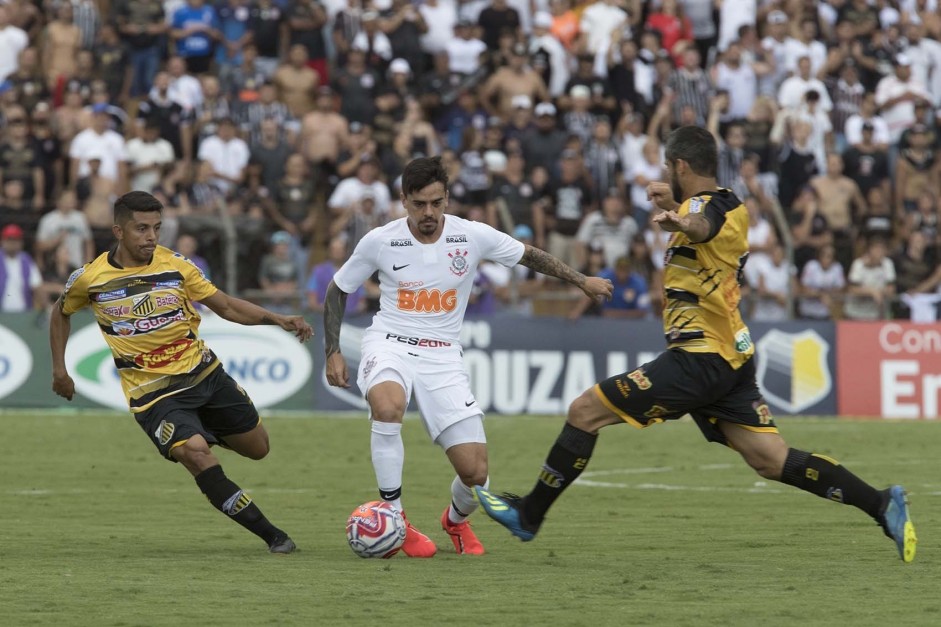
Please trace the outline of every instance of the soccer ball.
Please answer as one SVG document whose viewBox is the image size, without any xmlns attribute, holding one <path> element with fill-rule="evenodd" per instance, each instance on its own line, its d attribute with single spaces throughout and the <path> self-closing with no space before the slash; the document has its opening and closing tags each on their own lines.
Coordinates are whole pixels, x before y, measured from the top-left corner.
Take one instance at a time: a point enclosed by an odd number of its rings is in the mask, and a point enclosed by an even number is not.
<svg viewBox="0 0 941 627">
<path fill-rule="evenodd" d="M 346 532 L 349 545 L 354 553 L 364 558 L 389 558 L 396 554 L 403 545 L 406 535 L 406 523 L 400 511 L 390 503 L 383 501 L 371 501 L 361 505 L 353 511 L 347 521 Z"/>
</svg>

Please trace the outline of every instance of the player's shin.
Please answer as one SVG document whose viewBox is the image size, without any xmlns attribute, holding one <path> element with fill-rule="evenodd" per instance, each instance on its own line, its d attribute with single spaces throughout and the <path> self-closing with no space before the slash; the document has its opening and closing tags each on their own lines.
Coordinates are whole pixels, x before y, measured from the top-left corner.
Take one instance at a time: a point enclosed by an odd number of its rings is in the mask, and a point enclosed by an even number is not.
<svg viewBox="0 0 941 627">
<path fill-rule="evenodd" d="M 252 500 L 250 496 L 226 476 L 220 465 L 216 465 L 205 470 L 195 477 L 196 484 L 213 506 L 229 516 L 233 520 L 261 538 L 270 545 L 274 541 L 285 534 L 268 520 Z"/>
<path fill-rule="evenodd" d="M 562 431 L 551 449 L 534 488 L 524 499 L 523 514 L 530 525 L 539 526 L 552 504 L 568 486 L 572 484 L 587 466 L 597 439 L 597 434 L 589 433 L 566 423 Z"/>
<path fill-rule="evenodd" d="M 381 500 L 392 503 L 397 510 L 402 510 L 401 498 L 404 457 L 404 447 L 401 436 L 402 423 L 384 422 L 373 420 L 371 424 L 371 456 Z"/>
<path fill-rule="evenodd" d="M 448 519 L 451 523 L 456 524 L 463 522 L 468 517 L 480 506 L 474 495 L 473 487 L 466 486 L 457 475 L 451 484 L 451 491 L 452 501 L 448 511 Z M 483 485 L 484 489 L 489 489 L 489 475 Z"/>
<path fill-rule="evenodd" d="M 879 516 L 882 499 L 881 493 L 846 469 L 835 460 L 821 454 L 811 453 L 791 448 L 788 452 L 781 479 L 785 483 L 830 500 L 855 506 L 875 518 Z"/>
</svg>

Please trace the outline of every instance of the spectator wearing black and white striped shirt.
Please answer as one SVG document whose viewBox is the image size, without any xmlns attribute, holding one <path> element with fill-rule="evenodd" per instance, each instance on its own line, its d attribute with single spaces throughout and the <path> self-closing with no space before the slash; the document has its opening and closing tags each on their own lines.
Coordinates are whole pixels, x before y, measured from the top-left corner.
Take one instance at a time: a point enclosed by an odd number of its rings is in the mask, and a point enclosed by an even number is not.
<svg viewBox="0 0 941 627">
<path fill-rule="evenodd" d="M 683 65 L 673 71 L 668 83 L 675 97 L 673 101 L 673 117 L 678 120 L 683 118 L 682 112 L 684 108 L 691 108 L 695 113 L 696 125 L 705 125 L 708 112 L 707 108 L 713 88 L 709 78 L 700 65 L 700 57 L 697 49 L 689 48 L 683 54 Z"/>
</svg>

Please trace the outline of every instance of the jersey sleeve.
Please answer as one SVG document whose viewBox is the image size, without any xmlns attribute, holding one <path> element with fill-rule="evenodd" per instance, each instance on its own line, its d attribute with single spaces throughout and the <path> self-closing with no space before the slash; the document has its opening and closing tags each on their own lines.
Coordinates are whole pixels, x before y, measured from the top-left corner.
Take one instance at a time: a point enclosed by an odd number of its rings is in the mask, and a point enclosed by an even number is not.
<svg viewBox="0 0 941 627">
<path fill-rule="evenodd" d="M 195 301 L 201 301 L 214 295 L 218 290 L 216 286 L 206 278 L 202 271 L 190 260 L 178 254 L 174 254 L 176 262 L 175 264 L 183 278 L 183 288 L 188 299 Z"/>
<path fill-rule="evenodd" d="M 80 310 L 89 304 L 88 285 L 88 279 L 85 273 L 89 265 L 87 264 L 72 273 L 67 281 L 63 292 L 61 298 L 60 310 L 64 315 L 69 316 Z"/>
<path fill-rule="evenodd" d="M 372 231 L 360 240 L 350 257 L 336 273 L 332 279 L 340 290 L 348 294 L 355 292 L 378 268 L 378 254 L 381 247 Z"/>
<path fill-rule="evenodd" d="M 708 242 L 716 237 L 726 222 L 726 213 L 737 206 L 737 198 L 730 194 L 723 194 L 721 192 L 707 197 L 696 196 L 687 200 L 689 214 L 702 213 L 711 226 L 707 238 L 698 243 Z"/>
<path fill-rule="evenodd" d="M 517 266 L 525 251 L 525 246 L 522 242 L 483 223 L 475 222 L 470 222 L 475 232 L 475 239 L 479 242 L 481 258 L 495 262 L 508 267 Z"/>
</svg>

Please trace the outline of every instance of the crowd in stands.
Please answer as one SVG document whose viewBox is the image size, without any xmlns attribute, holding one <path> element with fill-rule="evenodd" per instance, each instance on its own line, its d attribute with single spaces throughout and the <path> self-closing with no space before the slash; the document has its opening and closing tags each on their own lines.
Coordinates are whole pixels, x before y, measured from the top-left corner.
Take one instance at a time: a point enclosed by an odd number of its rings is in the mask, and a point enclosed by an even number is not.
<svg viewBox="0 0 941 627">
<path fill-rule="evenodd" d="M 941 189 L 941 10 L 934 0 L 218 0 L 0 0 L 0 312 L 42 307 L 55 299 L 71 271 L 112 245 L 110 204 L 129 189 L 153 192 L 166 206 L 160 242 L 191 257 L 215 282 L 278 307 L 319 310 L 332 275 L 366 231 L 404 214 L 397 187 L 404 164 L 418 156 L 441 155 L 451 176 L 450 212 L 489 224 L 615 283 L 615 298 L 604 306 L 563 294 L 553 312 L 571 316 L 656 317 L 667 236 L 652 224 L 646 184 L 664 177 L 663 141 L 672 128 L 691 123 L 709 128 L 719 145 L 718 183 L 740 196 L 749 212 L 751 254 L 744 273 L 746 318 L 760 320 L 899 317 L 934 320 L 941 283 L 939 216 Z M 561 289 L 546 278 L 485 264 L 478 273 L 470 313 L 546 311 L 544 296 Z M 352 313 L 375 308 L 375 284 L 347 300 Z"/>
</svg>

